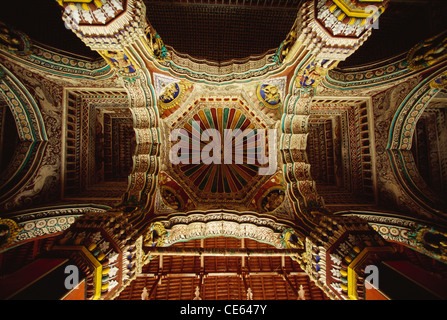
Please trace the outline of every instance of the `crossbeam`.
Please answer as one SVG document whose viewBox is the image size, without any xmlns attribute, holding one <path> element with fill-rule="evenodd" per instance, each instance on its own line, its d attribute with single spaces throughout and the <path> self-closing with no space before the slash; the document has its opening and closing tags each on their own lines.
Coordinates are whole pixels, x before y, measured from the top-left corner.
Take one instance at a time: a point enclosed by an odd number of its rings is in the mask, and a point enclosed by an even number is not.
<svg viewBox="0 0 447 320">
<path fill-rule="evenodd" d="M 143 247 L 145 254 L 155 256 L 204 256 L 216 256 L 239 257 L 268 257 L 299 256 L 305 251 L 302 249 L 258 249 L 236 248 L 190 248 L 168 247 Z"/>
<path fill-rule="evenodd" d="M 223 272 L 204 272 L 204 276 L 209 277 L 241 277 L 244 275 L 253 277 L 254 276 L 278 276 L 283 277 L 285 272 L 271 271 L 255 271 L 233 272 L 229 272 L 225 271 Z M 163 279 L 168 278 L 176 278 L 191 277 L 196 278 L 200 276 L 200 273 L 188 272 L 173 272 L 165 273 L 161 270 L 160 272 L 155 273 L 141 273 L 136 277 L 147 277 L 154 278 L 158 277 L 162 274 Z M 307 276 L 306 272 L 292 271 L 286 273 L 288 277 L 301 276 Z"/>
</svg>

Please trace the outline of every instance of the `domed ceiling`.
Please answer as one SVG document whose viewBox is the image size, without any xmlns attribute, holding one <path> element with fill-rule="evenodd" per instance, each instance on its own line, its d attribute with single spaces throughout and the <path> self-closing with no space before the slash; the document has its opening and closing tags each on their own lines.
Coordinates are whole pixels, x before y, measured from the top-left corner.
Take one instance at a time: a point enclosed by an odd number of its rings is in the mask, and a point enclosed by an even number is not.
<svg viewBox="0 0 447 320">
<path fill-rule="evenodd" d="M 238 104 L 245 105 L 242 100 L 235 98 L 227 101 L 223 104 L 208 98 L 206 102 L 199 102 L 193 113 L 187 115 L 186 120 L 179 125 L 188 133 L 188 143 L 185 147 L 192 155 L 192 159 L 185 164 L 173 165 L 173 172 L 187 183 L 187 188 L 192 190 L 199 201 L 214 201 L 218 199 L 224 201 L 241 200 L 248 196 L 257 182 L 266 179 L 260 179 L 258 174 L 260 163 L 254 158 L 255 154 L 250 149 L 255 148 L 255 141 L 258 137 L 253 129 L 260 129 L 266 126 L 258 122 L 247 113 L 237 107 Z M 207 131 L 215 128 L 221 138 L 217 147 L 221 152 L 217 155 L 206 152 L 205 146 L 209 145 Z M 233 160 L 231 162 L 225 161 L 225 153 L 228 149 L 224 142 L 228 136 L 228 130 L 232 130 L 236 133 L 232 140 L 230 155 Z M 241 163 L 235 162 L 238 150 L 247 152 L 240 152 L 243 158 Z M 244 130 L 250 130 L 253 134 L 244 138 Z M 193 131 L 194 124 L 198 124 L 199 128 L 196 135 Z M 201 156 L 201 161 L 196 161 L 195 156 Z"/>
</svg>

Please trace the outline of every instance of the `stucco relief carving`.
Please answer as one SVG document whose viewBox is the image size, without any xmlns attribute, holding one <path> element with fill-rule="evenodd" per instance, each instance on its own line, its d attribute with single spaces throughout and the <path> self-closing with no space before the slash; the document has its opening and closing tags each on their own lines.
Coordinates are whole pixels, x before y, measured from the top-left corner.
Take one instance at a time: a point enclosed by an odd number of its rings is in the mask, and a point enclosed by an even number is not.
<svg viewBox="0 0 447 320">
<path fill-rule="evenodd" d="M 374 127 L 376 140 L 377 174 L 378 197 L 379 205 L 385 206 L 399 212 L 403 215 L 414 215 L 423 218 L 432 218 L 432 215 L 416 203 L 404 190 L 395 177 L 388 154 L 387 147 L 391 123 L 399 105 L 421 80 L 421 76 L 416 76 L 389 89 L 383 91 L 373 96 L 372 99 L 374 118 Z"/>
<path fill-rule="evenodd" d="M 35 173 L 28 181 L 21 190 L 0 206 L 7 210 L 16 210 L 47 201 L 57 196 L 59 188 L 58 187 L 61 158 L 61 144 L 62 134 L 61 130 L 62 118 L 61 101 L 62 103 L 62 92 L 63 88 L 44 78 L 40 75 L 15 64 L 9 63 L 10 69 L 32 96 L 38 107 L 43 119 L 45 132 L 48 139 L 40 166 L 36 168 Z"/>
</svg>

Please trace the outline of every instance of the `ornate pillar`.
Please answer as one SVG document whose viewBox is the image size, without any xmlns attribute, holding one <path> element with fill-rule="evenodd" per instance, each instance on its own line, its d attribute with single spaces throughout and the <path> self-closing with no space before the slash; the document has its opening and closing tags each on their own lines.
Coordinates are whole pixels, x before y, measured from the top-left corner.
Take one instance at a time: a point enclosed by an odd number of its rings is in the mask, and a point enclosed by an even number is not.
<svg viewBox="0 0 447 320">
<path fill-rule="evenodd" d="M 141 270 L 143 256 L 142 247 L 145 219 L 152 213 L 156 182 L 159 166 L 160 137 L 158 125 L 158 113 L 155 106 L 154 92 L 151 82 L 151 77 L 145 66 L 143 57 L 150 59 L 157 59 L 164 56 L 163 45 L 146 21 L 145 7 L 142 1 L 124 1 L 116 0 L 98 1 L 58 0 L 63 9 L 63 19 L 67 28 L 72 30 L 87 46 L 96 51 L 107 61 L 111 68 L 121 76 L 130 100 L 130 107 L 133 117 L 136 142 L 136 147 L 133 157 L 133 169 L 129 177 L 128 188 L 119 207 L 103 213 L 88 213 L 77 219 L 73 225 L 64 233 L 47 254 L 37 261 L 47 261 L 60 262 L 78 275 L 76 279 L 85 289 L 85 294 L 67 286 L 63 296 L 53 296 L 58 300 L 64 297 L 82 299 L 113 299 Z M 62 265 L 52 270 L 47 270 L 51 275 L 59 272 Z M 46 290 L 42 287 L 35 292 Z M 151 35 L 147 39 L 146 31 Z"/>
<path fill-rule="evenodd" d="M 124 213 L 117 210 L 113 210 L 106 213 L 98 214 L 87 214 L 78 219 L 53 247 L 49 255 L 69 257 L 86 276 L 86 299 L 110 299 L 117 295 L 141 270 L 142 251 L 141 250 L 142 238 L 133 227 Z"/>
<path fill-rule="evenodd" d="M 360 1 L 351 1 L 349 6 L 343 1 L 306 1 L 299 11 L 297 22 L 288 39 L 293 39 L 294 43 L 282 43 L 289 48 L 278 53 L 277 62 L 297 60 L 297 66 L 290 82 L 289 94 L 285 102 L 281 125 L 280 149 L 282 158 L 284 177 L 287 184 L 287 193 L 293 205 L 300 237 L 305 238 L 305 253 L 300 264 L 321 289 L 332 299 L 365 299 L 365 267 L 375 265 L 393 253 L 393 249 L 361 218 L 333 216 L 324 208 L 324 200 L 318 194 L 315 182 L 312 178 L 306 152 L 308 130 L 307 125 L 311 110 L 311 102 L 319 83 L 329 70 L 336 67 L 339 62 L 344 60 L 359 48 L 372 32 L 370 24 L 384 11 L 388 1 L 378 1 L 370 2 L 368 7 Z"/>
<path fill-rule="evenodd" d="M 134 163 L 133 170 L 129 178 L 129 186 L 124 201 L 128 203 L 138 203 L 141 210 L 146 212 L 152 210 L 157 176 L 159 168 L 160 138 L 158 115 L 149 85 L 150 80 L 144 72 L 138 70 L 138 76 L 131 81 L 125 80 L 125 86 L 128 92 L 130 99 L 130 106 L 134 119 L 134 129 L 137 143 L 133 158 Z"/>
<path fill-rule="evenodd" d="M 317 0 L 305 2 L 299 10 L 296 22 L 288 37 L 281 45 L 277 52 L 275 60 L 279 63 L 296 61 L 296 65 L 290 80 L 289 93 L 285 100 L 281 126 L 282 133 L 279 144 L 282 157 L 284 177 L 288 187 L 287 192 L 293 203 L 296 215 L 303 230 L 306 234 L 312 229 L 318 219 L 318 211 L 324 210 L 324 202 L 317 192 L 315 183 L 310 174 L 310 165 L 307 160 L 306 149 L 308 131 L 307 127 L 311 109 L 311 102 L 317 87 L 328 71 L 336 67 L 340 61 L 344 61 L 362 45 L 372 33 L 372 22 L 377 20 L 380 15 L 385 9 L 388 1 L 371 1 L 367 5 L 360 1 L 343 1 L 328 1 Z"/>
<path fill-rule="evenodd" d="M 122 78 L 130 100 L 130 107 L 133 117 L 136 142 L 136 148 L 133 158 L 133 170 L 129 177 L 128 189 L 123 199 L 123 206 L 134 206 L 137 210 L 131 210 L 133 223 L 140 223 L 152 209 L 159 163 L 160 142 L 159 123 L 159 116 L 156 108 L 151 76 L 146 67 L 147 60 L 156 59 L 163 59 L 166 55 L 166 50 L 161 40 L 153 29 L 146 21 L 146 9 L 142 1 L 135 0 L 127 1 L 115 0 L 101 1 L 59 0 L 58 3 L 64 8 L 63 17 L 66 27 L 70 29 L 91 49 L 97 51 Z"/>
</svg>

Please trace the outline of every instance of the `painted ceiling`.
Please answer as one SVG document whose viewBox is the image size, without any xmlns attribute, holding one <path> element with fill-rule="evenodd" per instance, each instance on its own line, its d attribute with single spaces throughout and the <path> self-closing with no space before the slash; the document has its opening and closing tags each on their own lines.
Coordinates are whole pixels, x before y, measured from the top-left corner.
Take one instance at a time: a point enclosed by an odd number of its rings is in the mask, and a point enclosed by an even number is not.
<svg viewBox="0 0 447 320">
<path fill-rule="evenodd" d="M 274 173 L 267 175 L 259 175 L 259 169 L 269 167 L 270 163 L 262 162 L 255 152 L 261 138 L 265 141 L 264 154 L 267 160 L 270 151 L 268 129 L 274 127 L 279 120 L 278 113 L 284 94 L 285 78 L 270 79 L 269 83 L 257 82 L 248 84 L 228 85 L 218 88 L 212 88 L 206 85 L 189 83 L 155 75 L 159 98 L 159 108 L 162 118 L 165 141 L 172 141 L 162 147 L 163 174 L 159 182 L 159 202 L 174 210 L 185 211 L 196 209 L 226 208 L 251 210 L 261 212 L 270 212 L 280 207 L 286 198 L 284 192 L 285 185 L 281 176 L 279 163 L 274 163 Z M 216 130 L 219 136 L 218 147 L 220 154 L 214 155 L 214 150 L 203 151 L 211 147 L 214 138 L 208 135 L 209 129 Z M 169 152 L 174 147 L 178 148 L 176 152 L 182 162 L 173 164 Z M 169 133 L 177 131 L 181 133 L 178 137 L 169 138 Z M 188 155 L 187 159 L 181 157 L 182 152 Z M 225 159 L 231 155 L 231 161 Z"/>
</svg>

